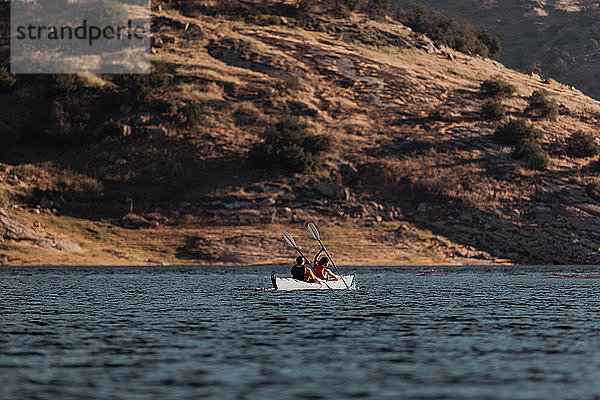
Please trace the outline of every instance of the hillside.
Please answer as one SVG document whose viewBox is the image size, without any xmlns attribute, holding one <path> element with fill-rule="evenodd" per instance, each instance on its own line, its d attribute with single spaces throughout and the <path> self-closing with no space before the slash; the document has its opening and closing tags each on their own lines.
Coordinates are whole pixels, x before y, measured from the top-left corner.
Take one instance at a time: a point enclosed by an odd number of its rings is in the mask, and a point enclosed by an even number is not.
<svg viewBox="0 0 600 400">
<path fill-rule="evenodd" d="M 425 5 L 431 10 L 438 10 L 462 18 L 499 36 L 503 44 L 503 50 L 498 60 L 515 69 L 524 70 L 534 63 L 539 64 L 543 76 L 549 76 L 563 83 L 574 86 L 596 99 L 600 98 L 600 88 L 597 71 L 600 64 L 600 30 L 597 23 L 600 17 L 600 11 L 597 1 L 577 0 L 532 0 L 526 1 L 516 0 L 502 1 L 462 0 L 454 1 L 425 0 L 417 2 Z M 394 0 L 403 10 L 408 10 L 416 2 L 408 0 Z"/>
<path fill-rule="evenodd" d="M 579 131 L 595 135 L 600 121 L 600 103 L 553 80 L 542 81 L 509 69 L 497 62 L 436 47 L 430 40 L 391 20 L 375 21 L 356 13 L 345 19 L 297 10 L 292 2 L 189 2 L 153 8 L 153 74 L 149 77 L 97 76 L 18 76 L 15 85 L 1 93 L 0 134 L 5 145 L 0 153 L 0 261 L 13 264 L 227 264 L 286 263 L 293 254 L 280 237 L 287 229 L 304 248 L 317 250 L 302 224 L 315 220 L 340 265 L 498 263 L 600 263 L 600 208 L 594 164 L 598 156 L 574 158 L 567 150 L 570 138 Z M 510 118 L 530 119 L 541 133 L 540 146 L 549 156 L 549 166 L 536 171 L 514 157 L 512 147 L 499 143 L 493 136 L 500 123 L 483 118 L 481 83 L 496 78 L 515 86 L 516 94 L 502 100 Z M 303 173 L 281 168 L 280 153 L 257 159 L 265 133 L 286 128 L 294 134 L 326 138 L 313 153 L 290 143 L 291 159 L 308 168 Z M 541 118 L 528 110 L 528 99 L 535 90 L 545 90 L 561 111 L 553 118 Z"/>
</svg>

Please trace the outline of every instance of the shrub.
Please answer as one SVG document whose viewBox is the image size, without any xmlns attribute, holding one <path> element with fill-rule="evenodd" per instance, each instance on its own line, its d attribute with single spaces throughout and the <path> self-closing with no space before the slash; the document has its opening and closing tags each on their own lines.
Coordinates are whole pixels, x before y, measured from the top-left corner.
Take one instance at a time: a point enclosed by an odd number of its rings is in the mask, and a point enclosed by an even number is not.
<svg viewBox="0 0 600 400">
<path fill-rule="evenodd" d="M 597 160 L 592 163 L 589 164 L 587 168 L 589 172 L 597 174 L 598 173 L 600 173 L 600 160 Z"/>
<path fill-rule="evenodd" d="M 72 74 L 56 74 L 51 76 L 51 89 L 52 93 L 62 93 L 69 94 L 74 92 L 78 89 L 76 75 Z"/>
<path fill-rule="evenodd" d="M 452 16 L 447 16 L 438 12 L 430 13 L 424 5 L 414 5 L 411 10 L 399 16 L 399 20 L 404 24 L 416 32 L 425 34 L 437 43 L 448 46 L 456 50 L 466 53 L 475 53 L 485 57 L 497 57 L 500 53 L 501 49 L 500 40 L 485 30 L 478 30 L 473 26 Z"/>
<path fill-rule="evenodd" d="M 174 114 L 177 110 L 177 106 L 168 100 L 160 99 L 154 103 L 154 107 L 157 112 L 161 114 L 170 114 L 168 115 Z"/>
<path fill-rule="evenodd" d="M 11 91 L 14 87 L 16 83 L 16 78 L 11 74 L 9 72 L 5 67 L 0 67 L 0 93 L 3 93 Z"/>
<path fill-rule="evenodd" d="M 484 118 L 490 120 L 494 121 L 498 121 L 503 120 L 506 116 L 506 110 L 504 106 L 501 102 L 488 100 L 482 107 L 481 114 Z"/>
<path fill-rule="evenodd" d="M 112 118 L 110 118 L 104 122 L 103 131 L 103 132 L 105 136 L 114 137 L 118 136 L 121 134 L 122 124 L 121 122 L 116 120 Z"/>
<path fill-rule="evenodd" d="M 567 150 L 568 154 L 574 157 L 591 157 L 596 155 L 599 153 L 600 149 L 593 135 L 578 131 L 568 140 Z"/>
<path fill-rule="evenodd" d="M 234 48 L 236 52 L 240 55 L 240 57 L 246 60 L 250 60 L 255 53 L 259 52 L 257 47 L 256 42 L 248 39 L 242 39 L 234 41 Z"/>
<path fill-rule="evenodd" d="M 546 169 L 549 164 L 549 156 L 547 152 L 543 150 L 539 143 L 535 139 L 527 138 L 518 143 L 513 152 L 513 157 L 522 160 L 527 168 L 531 169 L 540 170 Z"/>
<path fill-rule="evenodd" d="M 535 74 L 540 75 L 542 74 L 542 70 L 540 64 L 536 62 L 534 62 L 525 67 L 524 72 L 529 75 Z"/>
<path fill-rule="evenodd" d="M 527 124 L 524 120 L 512 120 L 507 123 L 500 126 L 496 131 L 494 136 L 495 140 L 502 144 L 511 145 L 518 145 L 524 140 L 536 140 L 541 138 L 540 132 L 532 125 Z"/>
<path fill-rule="evenodd" d="M 251 106 L 243 105 L 238 108 L 233 114 L 233 117 L 237 126 L 249 126 L 254 125 L 259 118 L 259 112 L 255 108 Z"/>
<path fill-rule="evenodd" d="M 586 193 L 597 200 L 600 199 L 600 183 L 597 179 L 593 179 L 595 180 L 592 180 L 586 184 Z"/>
<path fill-rule="evenodd" d="M 336 0 L 336 5 L 339 7 L 344 7 L 348 10 L 353 11 L 358 9 L 361 3 L 361 0 Z"/>
<path fill-rule="evenodd" d="M 277 83 L 276 88 L 280 95 L 286 95 L 299 90 L 300 86 L 300 81 L 298 77 L 293 76 L 280 81 Z"/>
<path fill-rule="evenodd" d="M 480 86 L 480 92 L 486 97 L 495 97 L 499 98 L 504 97 L 510 97 L 516 92 L 516 88 L 512 85 L 504 82 L 497 79 L 488 79 L 483 82 Z"/>
<path fill-rule="evenodd" d="M 280 19 L 278 16 L 274 15 L 263 15 L 258 17 L 257 24 L 261 26 L 270 26 L 279 25 L 280 23 Z"/>
<path fill-rule="evenodd" d="M 303 172 L 309 170 L 314 164 L 314 157 L 318 155 L 322 152 L 330 150 L 331 146 L 331 142 L 330 138 L 324 135 L 315 135 L 310 132 L 307 125 L 292 117 L 286 116 L 266 129 L 261 136 L 263 140 L 255 145 L 250 152 L 250 157 L 258 166 L 273 166 L 297 172 Z"/>
<path fill-rule="evenodd" d="M 138 75 L 130 74 L 117 76 L 115 79 L 116 83 L 123 89 L 131 93 L 136 101 L 141 103 L 145 103 L 149 102 L 156 91 L 161 91 L 168 83 L 169 79 L 167 75 L 155 73 L 147 75 Z"/>
<path fill-rule="evenodd" d="M 390 8 L 390 0 L 369 0 L 366 4 L 365 10 L 371 18 L 380 18 L 384 16 L 388 12 Z M 351 3 L 351 1 L 346 0 L 346 3 Z"/>
<path fill-rule="evenodd" d="M 430 113 L 428 117 L 432 120 L 437 121 L 446 121 L 450 118 L 451 114 L 450 110 L 443 108 L 439 108 L 439 107 L 430 112 Z"/>
<path fill-rule="evenodd" d="M 183 125 L 190 127 L 198 125 L 202 123 L 204 119 L 204 113 L 202 107 L 198 104 L 188 104 L 179 108 L 178 112 L 183 118 Z"/>
<path fill-rule="evenodd" d="M 538 91 L 534 91 L 532 95 L 529 98 L 529 105 L 527 110 L 532 114 L 540 118 L 546 118 L 554 119 L 558 116 L 560 108 L 559 107 L 555 100 L 548 98 L 548 93 L 544 90 L 540 90 Z"/>
<path fill-rule="evenodd" d="M 477 53 L 485 57 L 493 58 L 497 58 L 500 54 L 502 49 L 500 39 L 496 36 L 492 35 L 486 30 L 477 31 Z"/>
</svg>

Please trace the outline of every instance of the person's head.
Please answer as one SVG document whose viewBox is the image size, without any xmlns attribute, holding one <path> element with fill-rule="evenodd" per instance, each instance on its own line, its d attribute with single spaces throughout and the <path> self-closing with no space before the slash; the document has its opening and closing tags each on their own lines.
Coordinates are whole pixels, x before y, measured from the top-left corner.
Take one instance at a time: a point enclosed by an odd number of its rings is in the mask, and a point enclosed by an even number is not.
<svg viewBox="0 0 600 400">
<path fill-rule="evenodd" d="M 301 265 L 303 264 L 303 258 L 299 256 L 299 257 L 296 258 L 296 264 Z"/>
<path fill-rule="evenodd" d="M 321 259 L 320 257 L 318 264 L 320 265 L 327 266 L 329 261 L 327 257 L 322 257 Z"/>
</svg>

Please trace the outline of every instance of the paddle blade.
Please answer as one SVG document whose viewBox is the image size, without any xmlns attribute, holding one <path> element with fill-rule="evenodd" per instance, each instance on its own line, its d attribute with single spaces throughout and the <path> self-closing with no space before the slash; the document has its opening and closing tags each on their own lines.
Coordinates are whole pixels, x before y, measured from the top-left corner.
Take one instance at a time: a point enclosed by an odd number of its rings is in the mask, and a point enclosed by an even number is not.
<svg viewBox="0 0 600 400">
<path fill-rule="evenodd" d="M 308 228 L 314 239 L 318 241 L 320 240 L 320 236 L 319 232 L 314 224 L 312 222 L 308 224 Z"/>
<path fill-rule="evenodd" d="M 285 240 L 288 244 L 289 245 L 295 249 L 297 249 L 297 247 L 294 240 L 290 234 L 284 231 L 283 234 L 283 236 Z"/>
</svg>

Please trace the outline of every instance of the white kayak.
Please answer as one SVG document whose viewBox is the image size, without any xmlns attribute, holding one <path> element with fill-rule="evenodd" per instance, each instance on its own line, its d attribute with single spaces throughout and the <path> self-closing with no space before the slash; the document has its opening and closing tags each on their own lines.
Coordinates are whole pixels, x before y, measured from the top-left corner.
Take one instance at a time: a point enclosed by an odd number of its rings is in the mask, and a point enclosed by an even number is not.
<svg viewBox="0 0 600 400">
<path fill-rule="evenodd" d="M 343 276 L 344 282 L 340 279 L 333 281 L 329 281 L 322 283 L 318 282 L 312 283 L 302 281 L 289 277 L 282 278 L 278 277 L 273 274 L 271 278 L 274 289 L 279 290 L 340 290 L 349 288 L 354 289 L 355 287 L 355 274 L 345 275 Z"/>
</svg>

